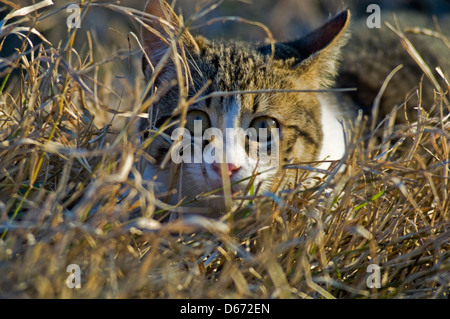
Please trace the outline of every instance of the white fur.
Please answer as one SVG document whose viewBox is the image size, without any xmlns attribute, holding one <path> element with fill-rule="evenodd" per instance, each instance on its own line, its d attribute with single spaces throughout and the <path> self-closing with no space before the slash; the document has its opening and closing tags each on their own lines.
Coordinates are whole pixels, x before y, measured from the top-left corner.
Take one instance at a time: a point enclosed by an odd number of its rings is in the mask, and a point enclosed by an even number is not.
<svg viewBox="0 0 450 319">
<path fill-rule="evenodd" d="M 340 121 L 342 118 L 342 114 L 338 106 L 334 104 L 331 100 L 323 96 L 318 97 L 322 110 L 322 115 L 321 119 L 322 123 L 323 139 L 322 148 L 318 160 L 339 160 L 345 155 L 345 137 L 342 123 Z M 326 169 L 329 165 L 329 163 L 324 163 L 319 166 Z"/>
</svg>

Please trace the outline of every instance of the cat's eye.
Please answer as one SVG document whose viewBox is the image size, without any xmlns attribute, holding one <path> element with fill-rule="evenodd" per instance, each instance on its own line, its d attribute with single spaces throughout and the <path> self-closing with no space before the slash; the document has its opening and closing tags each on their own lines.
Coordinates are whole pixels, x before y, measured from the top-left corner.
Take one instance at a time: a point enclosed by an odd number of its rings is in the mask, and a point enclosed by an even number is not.
<svg viewBox="0 0 450 319">
<path fill-rule="evenodd" d="M 211 127 L 211 125 L 209 117 L 205 112 L 197 110 L 191 110 L 193 111 L 189 111 L 186 117 L 186 123 L 185 127 L 193 134 L 197 131 L 201 132 L 203 134 L 205 130 Z M 198 121 L 200 122 L 195 122 Z"/>
<path fill-rule="evenodd" d="M 250 128 L 254 128 L 256 131 L 256 136 L 251 136 L 250 138 L 260 139 L 260 135 L 263 134 L 266 136 L 266 141 L 270 143 L 271 135 L 271 129 L 275 129 L 279 127 L 275 119 L 269 117 L 263 116 L 264 117 L 259 117 L 254 119 L 250 124 Z"/>
</svg>

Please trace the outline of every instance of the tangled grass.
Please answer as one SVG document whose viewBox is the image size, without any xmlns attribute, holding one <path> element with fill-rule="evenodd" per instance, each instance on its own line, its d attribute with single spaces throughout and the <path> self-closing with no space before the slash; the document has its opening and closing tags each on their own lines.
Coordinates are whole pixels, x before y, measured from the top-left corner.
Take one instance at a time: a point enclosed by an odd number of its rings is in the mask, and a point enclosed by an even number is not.
<svg viewBox="0 0 450 319">
<path fill-rule="evenodd" d="M 2 84 L 0 120 L 0 296 L 16 298 L 364 298 L 448 298 L 450 275 L 449 185 L 450 153 L 447 91 L 435 93 L 435 112 L 427 113 L 419 107 L 420 121 L 406 125 L 394 125 L 389 116 L 367 135 L 367 121 L 362 115 L 354 125 L 346 156 L 340 164 L 346 167 L 340 174 L 332 166 L 316 188 L 274 189 L 272 193 L 247 196 L 253 203 L 243 213 L 232 212 L 222 219 L 211 219 L 201 216 L 162 221 L 167 212 L 163 203 L 164 194 L 154 194 L 151 181 L 143 181 L 134 164 L 145 154 L 144 147 L 136 138 L 135 127 L 140 115 L 146 114 L 142 108 L 145 88 L 139 80 L 129 85 L 126 79 L 118 79 L 123 90 L 119 95 L 112 64 L 141 55 L 140 49 L 124 51 L 96 62 L 92 43 L 88 43 L 85 54 L 80 53 L 72 46 L 78 29 L 70 29 L 67 41 L 56 46 L 46 42 L 30 47 L 26 33 L 22 38 L 24 45 L 8 59 L 9 67 L 2 76 L 16 69 L 20 70 L 15 87 L 9 91 Z M 3 37 L 25 24 L 29 30 L 39 21 L 58 14 L 58 10 L 37 14 L 35 10 L 27 14 L 35 18 L 15 22 Z M 70 264 L 79 264 L 81 271 L 81 289 L 70 289 L 66 284 Z M 372 263 L 379 267 L 381 288 L 368 288 L 367 281 Z M 117 5 L 101 4 L 132 20 L 141 19 L 139 12 Z M 290 165 L 286 170 L 298 170 L 298 185 L 306 178 L 305 171 Z M 118 109 L 116 105 L 132 106 L 125 112 Z M 130 32 L 129 39 L 138 39 Z M 6 77 L 4 84 L 14 79 Z"/>
</svg>

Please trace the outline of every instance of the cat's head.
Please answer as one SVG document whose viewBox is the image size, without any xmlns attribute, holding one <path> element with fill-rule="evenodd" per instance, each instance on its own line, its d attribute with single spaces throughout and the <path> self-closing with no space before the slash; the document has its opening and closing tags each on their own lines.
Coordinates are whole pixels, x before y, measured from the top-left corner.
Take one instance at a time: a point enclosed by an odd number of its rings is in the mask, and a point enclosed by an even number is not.
<svg viewBox="0 0 450 319">
<path fill-rule="evenodd" d="M 142 37 L 145 50 L 143 66 L 147 81 L 154 81 L 156 89 L 149 98 L 154 99 L 149 112 L 150 120 L 141 121 L 141 130 L 152 134 L 166 124 L 186 117 L 186 123 L 181 123 L 187 130 L 177 129 L 181 122 L 168 128 L 151 143 L 148 153 L 156 160 L 157 165 L 148 165 L 145 175 L 147 179 L 159 174 L 157 181 L 164 184 L 165 191 L 175 187 L 178 191 L 177 198 L 191 199 L 200 194 L 231 184 L 231 193 L 241 192 L 242 196 L 250 188 L 249 181 L 256 187 L 262 182 L 262 189 L 268 189 L 273 178 L 280 174 L 280 165 L 288 163 L 302 163 L 318 160 L 323 144 L 322 110 L 317 93 L 312 91 L 330 87 L 336 75 L 341 46 L 345 43 L 345 30 L 349 21 L 349 11 L 344 11 L 318 29 L 298 40 L 259 47 L 250 44 L 234 42 L 216 42 L 192 36 L 168 4 L 159 0 L 150 0 L 146 7 L 147 18 L 142 30 Z M 195 204 L 207 206 L 214 212 L 225 210 L 223 198 Z M 174 162 L 182 162 L 176 169 L 170 164 Z M 233 138 L 230 131 L 243 138 Z M 162 163 L 166 168 L 162 170 L 156 168 Z M 175 172 L 179 179 L 169 178 Z M 176 143 L 184 133 L 183 141 Z M 262 134 L 266 128 L 267 138 Z"/>
</svg>

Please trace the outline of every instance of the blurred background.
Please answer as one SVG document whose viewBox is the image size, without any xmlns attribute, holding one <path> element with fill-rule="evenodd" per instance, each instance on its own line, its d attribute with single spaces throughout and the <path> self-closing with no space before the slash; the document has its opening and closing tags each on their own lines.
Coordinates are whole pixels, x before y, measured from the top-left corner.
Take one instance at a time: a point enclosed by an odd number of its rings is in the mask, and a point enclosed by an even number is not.
<svg viewBox="0 0 450 319">
<path fill-rule="evenodd" d="M 275 38 L 279 40 L 293 38 L 303 34 L 318 26 L 331 16 L 347 8 L 351 10 L 353 17 L 367 17 L 366 9 L 369 4 L 378 4 L 383 13 L 404 10 L 421 12 L 431 17 L 450 14 L 450 0 L 303 0 L 224 0 L 217 8 L 195 22 L 194 27 L 203 24 L 209 19 L 222 16 L 237 16 L 250 20 L 259 22 L 269 27 Z M 89 30 L 95 39 L 104 46 L 115 50 L 129 47 L 126 35 L 129 31 L 139 32 L 138 25 L 120 13 L 100 7 L 91 6 L 82 22 L 77 41 L 81 45 L 86 44 L 83 31 Z M 222 39 L 233 39 L 259 41 L 264 41 L 265 33 L 258 27 L 236 22 L 221 22 L 198 28 L 198 32 L 206 36 Z M 54 45 L 66 38 L 68 33 L 65 22 L 70 13 L 63 9 L 70 3 L 79 3 L 74 1 L 53 0 L 54 5 L 43 9 L 49 12 L 58 11 L 37 24 L 37 28 Z M 219 1 L 203 0 L 178 0 L 169 2 L 174 3 L 175 11 L 183 14 L 185 20 L 199 10 Z M 0 20 L 12 9 L 31 5 L 40 1 L 36 0 L 16 0 L 14 1 L 0 1 Z M 106 3 L 114 3 L 142 11 L 147 0 L 122 0 L 117 2 L 105 1 L 96 1 L 97 4 Z M 17 42 L 9 38 L 1 50 L 1 57 L 9 56 Z"/>
<path fill-rule="evenodd" d="M 346 8 L 350 9 L 354 18 L 367 16 L 366 9 L 369 4 L 378 4 L 383 13 L 403 10 L 422 12 L 430 17 L 434 15 L 439 16 L 450 14 L 450 0 L 298 0 L 224 0 L 217 8 L 203 17 L 195 21 L 194 26 L 202 25 L 209 19 L 222 16 L 237 16 L 262 23 L 269 28 L 277 40 L 283 40 L 300 36 L 323 23 L 326 19 Z M 96 43 L 112 50 L 128 48 L 127 32 L 132 31 L 139 34 L 139 26 L 129 18 L 120 13 L 100 7 L 91 6 L 82 22 L 80 31 L 77 36 L 76 49 L 81 48 L 86 44 L 85 31 L 89 30 Z M 248 40 L 260 42 L 264 41 L 265 35 L 261 28 L 237 22 L 221 22 L 197 28 L 197 32 L 213 38 Z M 68 31 L 65 22 L 70 13 L 63 9 L 70 3 L 79 3 L 74 1 L 53 0 L 54 5 L 38 11 L 55 12 L 36 24 L 38 30 L 55 46 L 60 42 L 67 38 Z M 183 14 L 184 19 L 188 19 L 198 10 L 218 1 L 204 0 L 181 0 L 170 2 L 174 3 L 175 11 Z M 13 9 L 17 9 L 38 2 L 38 0 L 2 0 L 0 4 L 0 20 Z M 122 0 L 117 2 L 105 1 L 96 1 L 97 4 L 106 3 L 114 3 L 139 10 L 143 10 L 146 0 Z M 1 52 L 2 57 L 9 56 L 17 44 L 11 36 L 3 46 Z"/>
<path fill-rule="evenodd" d="M 399 11 L 416 11 L 430 16 L 434 15 L 439 16 L 450 14 L 450 0 L 275 0 L 223 0 L 219 6 L 204 17 L 197 20 L 193 25 L 199 25 L 212 18 L 223 16 L 237 16 L 262 23 L 269 27 L 276 39 L 283 39 L 297 36 L 306 32 L 319 25 L 328 18 L 344 9 L 350 9 L 354 17 L 367 17 L 367 7 L 371 4 L 378 4 L 383 13 Z M 129 31 L 130 27 L 129 21 L 119 14 L 100 8 L 91 7 L 85 19 L 82 28 L 95 29 L 99 38 L 112 44 L 118 40 L 117 34 L 109 30 L 113 28 L 123 32 Z M 259 28 L 234 22 L 226 22 L 224 23 L 215 23 L 206 27 L 199 28 L 199 32 L 207 36 L 219 38 L 261 41 L 264 34 Z M 189 19 L 194 13 L 219 1 L 215 0 L 179 0 L 175 1 L 167 0 L 174 5 L 176 13 L 183 14 L 185 19 Z M 147 0 L 120 0 L 117 4 L 142 11 Z M 49 32 L 61 31 L 65 28 L 54 28 L 49 21 L 46 28 L 45 24 L 41 27 Z M 55 7 L 60 7 L 74 2 L 54 0 Z M 17 1 L 21 6 L 32 3 L 30 0 L 26 1 Z M 61 19 L 65 17 L 65 12 L 61 12 Z M 112 2 L 102 1 L 106 3 Z"/>
</svg>

